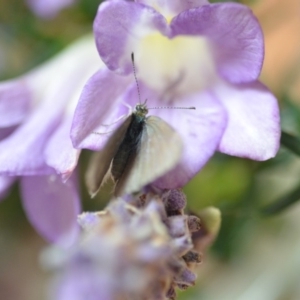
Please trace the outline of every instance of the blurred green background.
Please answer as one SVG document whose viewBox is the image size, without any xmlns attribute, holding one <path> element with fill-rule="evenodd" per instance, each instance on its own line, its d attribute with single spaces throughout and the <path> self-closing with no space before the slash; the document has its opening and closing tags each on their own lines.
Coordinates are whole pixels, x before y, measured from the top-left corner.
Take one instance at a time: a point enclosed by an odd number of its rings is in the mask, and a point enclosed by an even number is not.
<svg viewBox="0 0 300 300">
<path fill-rule="evenodd" d="M 180 299 L 233 300 L 300 300 L 300 207 L 298 201 L 300 197 L 300 165 L 298 140 L 286 135 L 282 141 L 282 146 L 276 158 L 266 162 L 257 162 L 217 154 L 185 188 L 188 199 L 188 209 L 195 212 L 207 206 L 216 206 L 222 210 L 222 226 L 218 237 L 213 246 L 205 256 L 204 262 L 199 268 L 197 285 L 187 291 L 180 294 Z M 92 23 L 100 1 L 92 0 L 79 0 L 72 6 L 62 11 L 53 19 L 40 19 L 33 14 L 22 0 L 0 0 L 0 79 L 3 80 L 20 75 L 52 57 L 77 38 L 92 31 Z M 248 1 L 238 1 L 250 6 L 262 24 L 266 43 L 266 56 L 261 79 L 279 98 L 282 114 L 282 129 L 295 136 L 300 136 L 300 14 L 300 0 L 264 0 Z M 46 244 L 29 225 L 23 212 L 16 183 L 5 200 L 0 203 L 0 300 L 36 300 L 45 299 L 48 274 L 39 268 L 39 254 Z M 82 194 L 84 209 L 97 210 L 104 206 L 105 201 L 100 202 L 100 198 L 108 200 L 109 194 L 106 190 L 94 201 L 88 199 L 84 186 L 82 185 Z M 80 168 L 83 173 L 89 155 L 86 151 L 80 158 Z"/>
</svg>

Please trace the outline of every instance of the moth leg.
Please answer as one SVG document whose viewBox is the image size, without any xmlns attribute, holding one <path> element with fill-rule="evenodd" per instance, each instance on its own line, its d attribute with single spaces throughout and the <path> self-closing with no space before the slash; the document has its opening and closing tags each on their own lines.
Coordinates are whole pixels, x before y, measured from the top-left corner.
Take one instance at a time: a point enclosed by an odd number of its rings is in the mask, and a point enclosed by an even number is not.
<svg viewBox="0 0 300 300">
<path fill-rule="evenodd" d="M 127 116 L 128 114 L 128 116 L 132 114 L 133 113 L 133 109 L 132 106 L 127 103 L 122 101 L 121 104 L 128 108 Z"/>
<path fill-rule="evenodd" d="M 101 135 L 103 135 L 111 133 L 115 131 L 116 130 L 110 130 L 112 131 L 102 132 L 92 132 L 92 134 Z"/>
<path fill-rule="evenodd" d="M 99 126 L 108 127 L 109 127 L 117 123 L 121 120 L 127 117 L 128 117 L 129 114 L 125 114 L 121 116 L 113 122 L 109 124 L 102 124 Z M 92 134 L 102 135 L 110 133 L 115 131 L 115 129 L 113 129 L 113 130 L 105 132 L 92 132 Z"/>
</svg>

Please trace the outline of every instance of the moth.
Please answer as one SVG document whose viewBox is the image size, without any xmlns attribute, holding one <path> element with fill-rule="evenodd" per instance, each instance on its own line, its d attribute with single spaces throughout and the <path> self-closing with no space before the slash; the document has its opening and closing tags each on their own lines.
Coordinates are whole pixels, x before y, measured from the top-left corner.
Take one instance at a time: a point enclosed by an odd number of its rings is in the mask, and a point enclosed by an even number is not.
<svg viewBox="0 0 300 300">
<path fill-rule="evenodd" d="M 183 148 L 181 138 L 173 128 L 160 118 L 155 116 L 147 116 L 148 112 L 146 104 L 137 104 L 134 111 L 116 130 L 109 139 L 103 150 L 93 154 L 89 164 L 86 176 L 86 182 L 89 192 L 93 198 L 105 181 L 107 177 L 111 176 L 115 184 L 114 194 L 116 197 L 138 191 L 143 187 L 171 170 L 180 160 Z"/>
<path fill-rule="evenodd" d="M 114 193 L 116 197 L 126 194 L 137 192 L 143 187 L 171 170 L 180 160 L 183 148 L 181 138 L 173 128 L 160 118 L 155 116 L 147 116 L 148 110 L 146 102 L 137 104 L 132 114 L 128 116 L 112 135 L 105 146 L 101 151 L 94 153 L 90 161 L 86 175 L 86 183 L 91 197 L 95 196 L 106 179 L 111 176 L 115 184 Z M 140 103 L 140 92 L 135 70 L 134 59 L 134 54 L 132 53 L 131 58 Z"/>
</svg>

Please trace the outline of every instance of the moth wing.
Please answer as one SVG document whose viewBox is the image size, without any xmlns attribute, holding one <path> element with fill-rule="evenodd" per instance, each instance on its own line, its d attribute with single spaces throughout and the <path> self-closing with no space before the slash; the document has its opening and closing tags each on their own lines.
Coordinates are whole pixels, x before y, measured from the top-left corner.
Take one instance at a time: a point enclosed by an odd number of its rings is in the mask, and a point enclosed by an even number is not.
<svg viewBox="0 0 300 300">
<path fill-rule="evenodd" d="M 182 141 L 178 133 L 169 125 L 159 117 L 151 116 L 146 119 L 146 121 L 141 138 L 140 145 L 135 157 L 131 158 L 125 171 L 116 185 L 114 193 L 116 197 L 121 195 L 139 191 L 144 186 L 152 182 L 172 169 L 180 160 L 183 149 Z"/>
<path fill-rule="evenodd" d="M 130 115 L 116 130 L 108 140 L 104 148 L 98 152 L 93 153 L 91 158 L 89 162 L 85 178 L 86 183 L 90 196 L 94 197 L 97 193 L 107 177 L 108 176 L 112 160 L 116 154 L 117 151 L 120 145 L 123 140 L 132 118 Z"/>
</svg>

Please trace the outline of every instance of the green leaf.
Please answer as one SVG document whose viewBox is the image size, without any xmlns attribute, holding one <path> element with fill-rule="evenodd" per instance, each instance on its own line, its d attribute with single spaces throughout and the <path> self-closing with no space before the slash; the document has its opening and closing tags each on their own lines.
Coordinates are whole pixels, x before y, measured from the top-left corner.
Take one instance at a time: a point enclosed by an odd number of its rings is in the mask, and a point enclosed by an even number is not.
<svg viewBox="0 0 300 300">
<path fill-rule="evenodd" d="M 300 138 L 292 135 L 283 131 L 282 130 L 281 137 L 281 145 L 285 146 L 288 149 L 295 154 L 299 156 L 300 156 Z"/>
<path fill-rule="evenodd" d="M 280 213 L 295 203 L 299 200 L 300 200 L 300 186 L 297 187 L 297 188 L 292 191 L 288 194 L 278 199 L 278 200 L 273 202 L 273 203 L 266 206 L 262 209 L 262 214 L 267 215 L 274 215 Z"/>
</svg>

